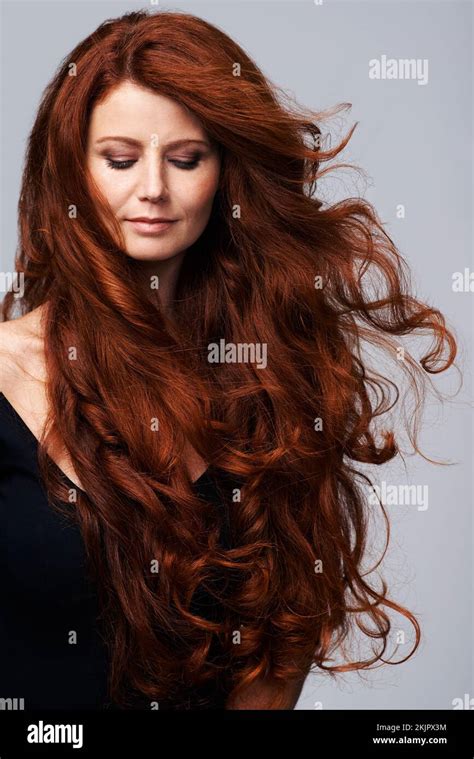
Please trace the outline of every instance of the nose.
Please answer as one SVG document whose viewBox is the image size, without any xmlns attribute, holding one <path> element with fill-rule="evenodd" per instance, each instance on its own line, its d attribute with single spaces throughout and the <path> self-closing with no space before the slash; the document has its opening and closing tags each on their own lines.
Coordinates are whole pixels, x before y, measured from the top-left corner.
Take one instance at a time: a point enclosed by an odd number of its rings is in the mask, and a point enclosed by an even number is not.
<svg viewBox="0 0 474 759">
<path fill-rule="evenodd" d="M 142 164 L 142 172 L 140 179 L 139 195 L 141 200 L 155 201 L 162 197 L 167 195 L 166 174 L 161 158 L 156 149 L 150 149 L 150 153 L 147 155 Z"/>
</svg>

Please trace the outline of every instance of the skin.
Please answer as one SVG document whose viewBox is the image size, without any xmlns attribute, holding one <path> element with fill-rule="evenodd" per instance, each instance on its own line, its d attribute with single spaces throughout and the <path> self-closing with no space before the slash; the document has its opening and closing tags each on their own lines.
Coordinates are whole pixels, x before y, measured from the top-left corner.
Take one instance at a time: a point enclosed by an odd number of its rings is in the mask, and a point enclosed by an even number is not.
<svg viewBox="0 0 474 759">
<path fill-rule="evenodd" d="M 135 259 L 144 287 L 149 289 L 150 276 L 157 274 L 159 278 L 159 297 L 165 311 L 169 310 L 180 267 L 187 249 L 200 237 L 208 222 L 220 176 L 220 156 L 216 145 L 211 142 L 197 117 L 175 100 L 125 80 L 111 90 L 103 101 L 96 104 L 92 112 L 88 132 L 86 161 L 89 175 L 110 206 L 123 231 L 127 255 Z M 145 236 L 136 231 L 127 219 L 162 216 L 179 220 L 157 236 Z M 168 143 L 185 139 L 202 140 L 172 148 Z M 103 138 L 114 136 L 126 137 L 138 143 L 132 144 Z M 118 162 L 112 167 L 108 161 Z"/>
</svg>

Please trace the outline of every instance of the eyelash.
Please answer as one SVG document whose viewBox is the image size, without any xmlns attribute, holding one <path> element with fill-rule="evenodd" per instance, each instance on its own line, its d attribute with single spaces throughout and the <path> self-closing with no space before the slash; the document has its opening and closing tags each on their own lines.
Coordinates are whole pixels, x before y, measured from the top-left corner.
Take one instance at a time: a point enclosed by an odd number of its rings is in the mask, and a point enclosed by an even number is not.
<svg viewBox="0 0 474 759">
<path fill-rule="evenodd" d="M 110 158 L 106 158 L 107 165 L 111 168 L 117 170 L 125 170 L 131 167 L 136 161 L 131 159 L 124 161 L 116 161 Z M 176 160 L 171 162 L 179 168 L 186 170 L 190 170 L 194 168 L 199 164 L 200 160 L 200 155 L 194 159 L 190 161 L 182 161 Z"/>
</svg>

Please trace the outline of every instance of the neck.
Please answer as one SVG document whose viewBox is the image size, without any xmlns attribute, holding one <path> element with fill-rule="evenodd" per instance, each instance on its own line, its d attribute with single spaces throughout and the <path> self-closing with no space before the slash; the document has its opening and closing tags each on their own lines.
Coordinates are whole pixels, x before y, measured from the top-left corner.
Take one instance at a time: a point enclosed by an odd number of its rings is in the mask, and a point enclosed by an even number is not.
<svg viewBox="0 0 474 759">
<path fill-rule="evenodd" d="M 170 258 L 164 260 L 142 261 L 134 261 L 134 269 L 141 287 L 143 294 L 159 307 L 167 317 L 172 317 L 173 306 L 173 302 L 178 278 L 185 251 L 182 252 Z"/>
</svg>

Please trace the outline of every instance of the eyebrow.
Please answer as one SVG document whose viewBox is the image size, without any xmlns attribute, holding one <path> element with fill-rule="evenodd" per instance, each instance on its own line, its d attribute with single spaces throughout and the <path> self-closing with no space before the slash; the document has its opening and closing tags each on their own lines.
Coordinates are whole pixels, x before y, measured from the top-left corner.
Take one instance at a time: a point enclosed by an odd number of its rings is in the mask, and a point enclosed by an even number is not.
<svg viewBox="0 0 474 759">
<path fill-rule="evenodd" d="M 106 136 L 96 140 L 96 145 L 106 141 L 116 141 L 132 145 L 133 146 L 142 147 L 144 143 L 131 137 L 121 136 Z M 163 147 L 172 148 L 181 146 L 185 144 L 194 143 L 200 143 L 208 147 L 210 147 L 209 143 L 205 140 L 189 138 L 182 139 L 166 143 Z"/>
</svg>

